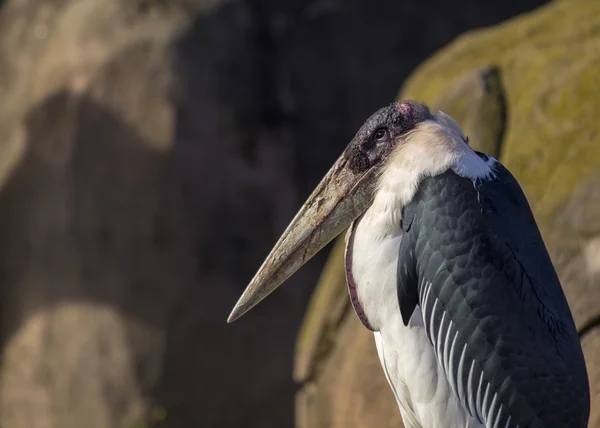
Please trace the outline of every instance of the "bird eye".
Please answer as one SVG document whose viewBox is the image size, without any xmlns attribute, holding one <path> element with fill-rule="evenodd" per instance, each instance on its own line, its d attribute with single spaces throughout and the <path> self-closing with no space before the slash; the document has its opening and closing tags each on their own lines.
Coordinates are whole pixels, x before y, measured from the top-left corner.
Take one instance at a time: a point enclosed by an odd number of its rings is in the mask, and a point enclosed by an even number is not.
<svg viewBox="0 0 600 428">
<path fill-rule="evenodd" d="M 375 132 L 374 137 L 376 141 L 381 141 L 385 138 L 387 134 L 387 130 L 383 128 L 380 128 Z"/>
</svg>

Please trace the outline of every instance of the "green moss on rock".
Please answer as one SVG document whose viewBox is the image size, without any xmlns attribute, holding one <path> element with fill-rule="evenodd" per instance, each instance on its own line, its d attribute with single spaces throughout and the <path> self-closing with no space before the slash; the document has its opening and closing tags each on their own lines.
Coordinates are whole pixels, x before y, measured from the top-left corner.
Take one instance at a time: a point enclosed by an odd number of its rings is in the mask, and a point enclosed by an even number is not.
<svg viewBox="0 0 600 428">
<path fill-rule="evenodd" d="M 403 87 L 400 98 L 415 98 L 435 105 L 443 93 L 450 91 L 453 83 L 462 75 L 476 69 L 493 65 L 500 69 L 506 94 L 507 125 L 502 148 L 501 159 L 518 178 L 535 208 L 535 214 L 543 229 L 547 227 L 549 219 L 583 178 L 600 166 L 600 151 L 595 150 L 600 123 L 594 118 L 600 107 L 600 2 L 589 0 L 558 1 L 544 8 L 493 28 L 465 34 L 444 50 L 420 66 Z"/>
<path fill-rule="evenodd" d="M 316 289 L 311 298 L 304 321 L 296 342 L 296 355 L 294 367 L 294 379 L 298 382 L 303 382 L 312 379 L 316 374 L 319 362 L 323 356 L 327 355 L 332 346 L 339 325 L 346 311 L 349 307 L 346 288 L 346 281 L 343 262 L 345 243 L 342 237 L 335 243 L 329 258 L 337 262 L 327 264 L 318 281 Z"/>
</svg>

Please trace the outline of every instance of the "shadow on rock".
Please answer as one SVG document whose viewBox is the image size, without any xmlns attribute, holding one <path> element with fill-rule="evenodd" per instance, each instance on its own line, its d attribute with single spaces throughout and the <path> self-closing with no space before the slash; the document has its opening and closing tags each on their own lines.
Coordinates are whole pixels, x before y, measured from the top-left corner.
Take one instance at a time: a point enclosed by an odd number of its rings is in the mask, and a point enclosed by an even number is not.
<svg viewBox="0 0 600 428">
<path fill-rule="evenodd" d="M 2 290 L 3 341 L 6 357 L 3 368 L 6 420 L 35 406 L 34 419 L 43 417 L 38 397 L 72 396 L 62 412 L 48 408 L 46 416 L 62 422 L 74 417 L 90 421 L 90 426 L 117 426 L 126 421 L 144 417 L 153 405 L 168 409 L 164 426 L 239 426 L 248 422 L 262 426 L 291 425 L 294 385 L 290 378 L 294 333 L 303 310 L 303 303 L 281 293 L 241 323 L 229 326 L 224 322 L 248 272 L 231 261 L 230 269 L 224 269 L 222 258 L 231 256 L 227 248 L 241 238 L 231 232 L 232 222 L 245 219 L 228 213 L 227 199 L 206 199 L 197 212 L 191 210 L 183 194 L 200 194 L 213 183 L 220 192 L 227 179 L 217 178 L 194 187 L 182 181 L 186 168 L 199 172 L 193 160 L 174 152 L 159 152 L 119 117 L 91 99 L 64 92 L 51 97 L 27 116 L 28 144 L 19 165 L 0 193 L 0 235 L 4 238 L 0 254 Z M 224 219 L 202 230 L 203 213 L 222 213 Z M 204 267 L 201 261 L 212 257 L 218 258 Z M 29 377 L 30 369 L 45 375 Z M 263 403 L 273 406 L 265 413 Z M 254 209 L 260 210 L 260 204 L 254 201 Z M 255 234 L 256 225 L 247 229 Z M 220 267 L 211 271 L 211 263 Z"/>
</svg>

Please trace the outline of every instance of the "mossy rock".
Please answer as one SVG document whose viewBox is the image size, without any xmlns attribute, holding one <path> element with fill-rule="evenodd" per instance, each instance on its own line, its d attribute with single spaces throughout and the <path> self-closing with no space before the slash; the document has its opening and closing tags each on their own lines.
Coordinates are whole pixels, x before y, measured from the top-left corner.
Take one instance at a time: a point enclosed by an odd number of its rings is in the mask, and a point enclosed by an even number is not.
<svg viewBox="0 0 600 428">
<path fill-rule="evenodd" d="M 597 113 L 600 109 L 600 3 L 596 0 L 557 1 L 535 11 L 494 27 L 467 33 L 421 65 L 403 85 L 399 98 L 423 101 L 452 115 L 463 127 L 473 146 L 497 157 L 511 170 L 521 184 L 530 202 L 570 303 L 578 328 L 586 331 L 583 341 L 592 389 L 592 413 L 589 427 L 600 427 L 600 353 L 600 328 L 588 328 L 600 313 L 600 123 Z M 298 379 L 306 382 L 298 400 L 298 426 L 343 427 L 378 426 L 382 428 L 399 426 L 398 410 L 379 367 L 371 334 L 355 320 L 352 311 L 346 311 L 342 323 L 327 322 L 330 313 L 316 301 L 326 294 L 327 301 L 343 300 L 348 304 L 343 282 L 342 251 L 333 251 L 325 269 L 338 274 L 324 276 L 318 286 L 303 329 L 297 356 L 304 366 L 319 368 Z M 312 353 L 313 362 L 307 363 L 306 349 L 324 349 L 328 352 Z M 360 412 L 352 412 L 352 403 L 361 403 Z M 373 401 L 375 390 L 378 397 L 388 396 Z M 324 337 L 326 345 L 318 347 Z M 332 296 L 331 290 L 337 290 L 337 296 Z M 349 378 L 362 380 L 349 383 Z"/>
</svg>

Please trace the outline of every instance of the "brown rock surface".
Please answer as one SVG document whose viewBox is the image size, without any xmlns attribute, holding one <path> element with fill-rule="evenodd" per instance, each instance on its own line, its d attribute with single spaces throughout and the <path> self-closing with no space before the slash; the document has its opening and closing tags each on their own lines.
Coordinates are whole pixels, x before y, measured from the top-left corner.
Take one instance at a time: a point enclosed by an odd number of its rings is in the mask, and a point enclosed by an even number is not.
<svg viewBox="0 0 600 428">
<path fill-rule="evenodd" d="M 600 327 L 596 327 L 588 332 L 582 339 L 582 343 L 586 359 L 588 370 L 588 374 L 591 380 L 591 394 L 594 398 L 592 410 L 589 423 L 589 427 L 594 428 L 600 427 L 600 405 L 598 397 L 600 397 L 600 382 L 597 380 L 600 379 Z"/>
<path fill-rule="evenodd" d="M 557 1 L 534 12 L 492 28 L 466 34 L 421 65 L 406 83 L 399 97 L 425 101 L 434 107 L 441 107 L 463 125 L 473 145 L 497 156 L 513 172 L 524 188 L 557 269 L 578 326 L 582 332 L 584 349 L 592 386 L 592 412 L 590 427 L 600 427 L 599 327 L 592 327 L 600 314 L 600 180 L 600 125 L 596 113 L 600 108 L 600 4 L 594 0 Z M 324 428 L 337 425 L 332 422 L 344 418 L 352 402 L 366 402 L 371 391 L 386 390 L 392 395 L 376 364 L 365 367 L 364 360 L 376 361 L 375 345 L 364 337 L 369 334 L 354 319 L 354 314 L 347 310 L 345 318 L 327 333 L 310 331 L 309 326 L 329 325 L 315 320 L 329 317 L 326 313 L 308 313 L 306 325 L 298 342 L 298 358 L 300 362 L 308 336 L 317 341 L 322 337 L 332 338 L 327 353 L 321 352 L 310 365 L 321 369 L 302 379 L 306 385 L 296 409 L 307 420 L 319 420 Z M 396 427 L 398 409 L 391 399 L 384 404 L 372 402 L 354 419 L 348 420 L 347 427 Z M 340 253 L 333 253 L 326 268 L 332 270 L 343 261 Z M 330 285 L 320 283 L 313 299 L 318 298 L 320 289 Z M 351 377 L 363 379 L 362 383 L 348 383 Z M 338 299 L 347 299 L 344 291 L 339 291 Z M 311 308 L 320 306 L 312 301 Z M 377 412 L 378 419 L 370 419 Z"/>
<path fill-rule="evenodd" d="M 340 327 L 336 338 L 338 346 L 334 346 L 325 363 L 321 368 L 322 372 L 318 379 L 318 383 L 302 390 L 297 397 L 297 427 L 329 427 L 342 428 L 354 426 L 367 427 L 385 426 L 402 427 L 402 422 L 399 412 L 390 412 L 388 410 L 396 407 L 395 399 L 388 389 L 381 387 L 386 381 L 376 352 L 364 352 L 373 345 L 373 337 L 352 314 Z"/>
</svg>

